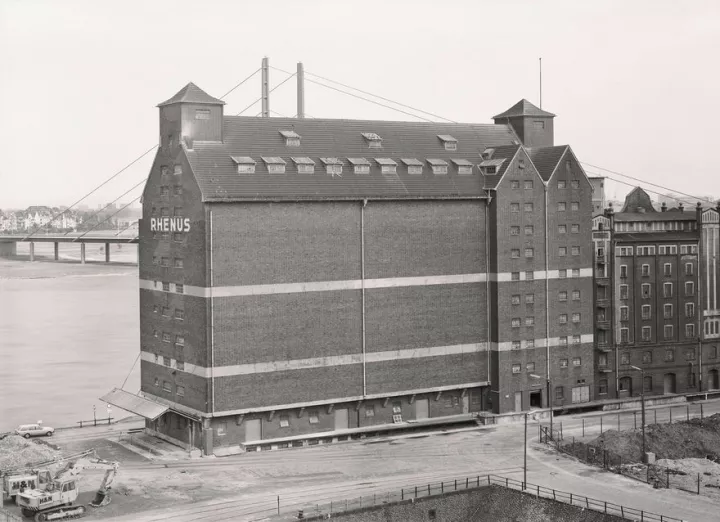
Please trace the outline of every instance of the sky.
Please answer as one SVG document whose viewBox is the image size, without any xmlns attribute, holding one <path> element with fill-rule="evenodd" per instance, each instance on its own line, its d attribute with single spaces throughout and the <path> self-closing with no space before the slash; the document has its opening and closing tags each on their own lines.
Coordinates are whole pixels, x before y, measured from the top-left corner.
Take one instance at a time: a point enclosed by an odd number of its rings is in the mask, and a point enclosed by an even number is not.
<svg viewBox="0 0 720 522">
<path fill-rule="evenodd" d="M 716 0 L 606 0 L 593 2 L 572 0 L 365 0 L 165 1 L 0 0 L 0 101 L 0 209 L 42 205 L 71 205 L 158 142 L 158 105 L 191 81 L 218 98 L 259 68 L 264 55 L 277 68 L 292 72 L 302 60 L 309 80 L 316 74 L 455 121 L 492 124 L 492 117 L 524 98 L 539 106 L 539 57 L 542 61 L 542 108 L 555 114 L 555 144 L 570 144 L 590 175 L 607 175 L 607 198 L 622 199 L 630 187 L 613 179 L 665 193 L 670 189 L 693 195 L 720 198 L 720 171 L 713 160 L 720 137 L 720 75 L 717 52 L 720 47 L 720 3 Z M 306 82 L 306 113 L 313 117 L 421 121 L 413 117 Z M 126 203 L 139 196 L 154 153 L 150 153 L 82 202 L 91 206 L 107 203 L 139 184 L 119 201 Z M 259 73 L 226 97 L 226 114 L 237 114 L 260 97 Z M 270 109 L 277 115 L 294 116 L 297 110 L 294 78 L 270 94 Z M 271 86 L 278 85 L 287 75 L 272 69 Z M 243 114 L 255 117 L 261 110 L 258 101 Z M 621 174 L 657 184 L 663 189 L 625 178 Z"/>
</svg>

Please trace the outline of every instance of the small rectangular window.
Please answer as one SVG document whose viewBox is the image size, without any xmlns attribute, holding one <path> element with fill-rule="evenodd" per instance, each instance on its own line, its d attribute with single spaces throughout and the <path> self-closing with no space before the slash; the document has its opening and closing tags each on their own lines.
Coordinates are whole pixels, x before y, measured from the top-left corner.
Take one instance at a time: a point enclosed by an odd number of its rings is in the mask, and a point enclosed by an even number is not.
<svg viewBox="0 0 720 522">
<path fill-rule="evenodd" d="M 561 359 L 560 362 L 560 367 L 563 368 L 567 368 L 568 366 L 568 359 Z"/>
<path fill-rule="evenodd" d="M 577 323 L 581 322 L 581 314 L 579 313 L 573 313 L 572 316 L 572 321 L 573 323 Z"/>
<path fill-rule="evenodd" d="M 567 254 L 567 248 L 565 247 L 559 247 L 558 252 L 558 256 L 563 257 L 565 257 Z"/>
<path fill-rule="evenodd" d="M 567 226 L 563 224 L 562 225 L 558 225 L 558 234 L 566 234 L 567 232 Z"/>
<path fill-rule="evenodd" d="M 643 320 L 647 320 L 651 318 L 651 306 L 649 305 L 642 305 L 642 318 Z"/>
<path fill-rule="evenodd" d="M 694 338 L 695 336 L 695 325 L 693 324 L 686 324 L 685 327 L 685 334 L 687 338 Z"/>
<path fill-rule="evenodd" d="M 170 308 L 168 307 L 163 307 L 162 310 L 162 316 L 167 317 L 171 316 L 170 315 Z"/>
<path fill-rule="evenodd" d="M 520 235 L 520 227 L 518 226 L 511 226 L 510 229 L 510 235 L 512 236 L 516 236 Z"/>
<path fill-rule="evenodd" d="M 562 279 L 567 278 L 567 270 L 565 269 L 560 269 L 558 272 L 559 278 Z"/>
<path fill-rule="evenodd" d="M 175 314 L 174 312 L 175 318 L 176 320 L 180 321 L 184 321 L 184 310 L 182 309 L 175 309 Z"/>
<path fill-rule="evenodd" d="M 581 336 L 576 334 L 572 336 L 572 343 L 575 344 L 580 344 L 581 342 Z"/>
<path fill-rule="evenodd" d="M 374 405 L 366 405 L 364 410 L 365 412 L 365 417 L 374 417 L 375 415 L 375 410 Z"/>
<path fill-rule="evenodd" d="M 690 302 L 685 304 L 685 311 L 686 317 L 691 318 L 689 317 L 694 317 L 695 305 L 694 303 Z"/>
<path fill-rule="evenodd" d="M 534 294 L 526 294 L 525 297 L 525 303 L 528 304 L 534 304 Z"/>
<path fill-rule="evenodd" d="M 649 277 L 650 273 L 650 265 L 648 264 L 643 264 L 641 267 L 641 275 L 644 277 Z"/>
<path fill-rule="evenodd" d="M 573 360 L 573 366 L 577 367 L 581 366 L 581 358 L 579 357 L 574 357 Z"/>
<path fill-rule="evenodd" d="M 533 181 L 531 180 L 528 180 L 524 181 L 524 189 L 533 189 Z"/>
<path fill-rule="evenodd" d="M 175 286 L 177 294 L 178 293 L 184 293 L 184 285 L 182 284 L 176 284 Z"/>
<path fill-rule="evenodd" d="M 170 382 L 166 381 L 163 381 L 163 391 L 168 392 L 168 393 L 171 392 L 171 386 Z"/>
<path fill-rule="evenodd" d="M 622 328 L 620 329 L 621 339 L 621 343 L 628 343 L 629 341 L 629 329 L 627 328 Z"/>
<path fill-rule="evenodd" d="M 578 246 L 575 246 L 571 247 L 571 252 L 572 256 L 579 256 L 580 254 L 580 247 Z"/>
<path fill-rule="evenodd" d="M 576 189 L 580 188 L 579 187 L 579 181 L 577 180 L 572 180 L 571 183 L 571 188 Z"/>
<path fill-rule="evenodd" d="M 572 293 L 572 300 L 575 301 L 579 301 L 580 299 L 581 294 L 579 290 L 574 290 Z"/>
<path fill-rule="evenodd" d="M 672 304 L 664 304 L 664 318 L 668 319 L 673 317 L 673 315 Z"/>
<path fill-rule="evenodd" d="M 674 355 L 674 350 L 672 349 L 666 349 L 665 352 L 665 356 L 664 358 L 665 362 L 673 362 L 675 358 Z"/>
<path fill-rule="evenodd" d="M 566 324 L 568 321 L 568 315 L 566 314 L 560 314 L 559 317 L 559 323 L 562 324 Z"/>
<path fill-rule="evenodd" d="M 519 281 L 520 279 L 520 272 L 511 272 L 511 280 L 514 281 Z"/>
<path fill-rule="evenodd" d="M 174 268 L 183 268 L 184 265 L 183 260 L 182 258 L 174 258 Z"/>
<path fill-rule="evenodd" d="M 571 233 L 579 233 L 579 224 L 572 224 L 571 227 Z"/>
<path fill-rule="evenodd" d="M 630 353 L 628 352 L 625 352 L 621 353 L 621 364 L 625 365 L 629 365 L 630 363 Z"/>
<path fill-rule="evenodd" d="M 175 176 L 179 176 L 182 175 L 183 171 L 182 165 L 174 165 L 173 169 L 173 173 Z"/>
<path fill-rule="evenodd" d="M 163 291 L 169 292 L 170 290 L 170 283 L 168 282 L 164 282 L 163 281 L 162 286 Z"/>
<path fill-rule="evenodd" d="M 620 285 L 620 299 L 628 299 L 628 293 L 629 293 L 628 289 L 629 289 L 628 285 Z"/>
<path fill-rule="evenodd" d="M 567 301 L 568 297 L 568 292 L 566 291 L 559 291 L 558 296 L 558 300 L 562 302 L 563 301 Z"/>
<path fill-rule="evenodd" d="M 527 281 L 531 281 L 534 280 L 534 272 L 532 271 L 526 271 L 525 274 L 525 278 Z"/>
<path fill-rule="evenodd" d="M 185 342 L 185 340 L 184 336 L 178 335 L 176 335 L 175 344 L 179 346 L 184 346 Z"/>
<path fill-rule="evenodd" d="M 517 259 L 515 258 L 520 258 L 520 250 L 518 249 L 511 249 L 511 258 Z"/>
<path fill-rule="evenodd" d="M 600 379 L 599 382 L 598 387 L 598 391 L 599 395 L 604 395 L 608 393 L 608 380 L 606 379 Z"/>
<path fill-rule="evenodd" d="M 642 327 L 642 340 L 645 341 L 650 341 L 651 339 L 651 327 L 650 327 L 644 326 L 646 327 Z"/>
<path fill-rule="evenodd" d="M 526 258 L 530 258 L 534 257 L 534 249 L 532 248 L 526 248 L 525 251 L 525 256 Z"/>
<path fill-rule="evenodd" d="M 565 189 L 566 187 L 566 181 L 564 180 L 558 180 L 557 185 L 558 189 Z"/>
<path fill-rule="evenodd" d="M 183 190 L 182 186 L 178 185 L 174 185 L 176 186 L 173 186 L 173 191 L 175 195 L 182 195 L 183 191 Z"/>
<path fill-rule="evenodd" d="M 691 263 L 686 263 L 685 266 L 685 275 L 688 276 L 692 276 L 693 274 L 693 264 Z"/>
<path fill-rule="evenodd" d="M 520 204 L 518 203 L 512 203 L 511 202 L 510 207 L 511 212 L 515 213 L 520 212 Z"/>
<path fill-rule="evenodd" d="M 530 363 L 526 363 L 526 371 L 529 372 L 534 372 L 535 370 L 535 363 L 533 362 L 528 362 Z"/>
<path fill-rule="evenodd" d="M 673 293 L 673 284 L 668 282 L 667 282 L 663 284 L 663 296 L 666 298 L 672 297 Z"/>
<path fill-rule="evenodd" d="M 520 295 L 516 294 L 511 296 L 511 304 L 514 305 L 519 305 L 520 303 Z"/>
<path fill-rule="evenodd" d="M 519 180 L 511 180 L 510 182 L 510 186 L 512 190 L 520 189 L 520 184 Z"/>
<path fill-rule="evenodd" d="M 571 202 L 571 211 L 575 211 L 579 210 L 579 202 Z"/>
<path fill-rule="evenodd" d="M 524 227 L 524 231 L 525 235 L 530 235 L 530 236 L 534 235 L 534 226 L 532 225 L 527 225 Z"/>
<path fill-rule="evenodd" d="M 652 362 L 652 352 L 650 351 L 645 351 L 643 354 L 643 359 L 642 357 L 643 364 L 651 364 Z"/>
<path fill-rule="evenodd" d="M 532 339 L 530 339 L 525 341 L 525 347 L 529 349 L 532 348 L 534 348 L 534 340 Z"/>
<path fill-rule="evenodd" d="M 566 336 L 563 336 L 559 337 L 559 344 L 562 346 L 567 346 L 568 344 L 568 337 Z"/>
<path fill-rule="evenodd" d="M 646 283 L 641 285 L 641 288 L 642 298 L 650 298 L 651 294 L 651 285 Z"/>
<path fill-rule="evenodd" d="M 319 423 L 318 412 L 315 410 L 310 410 L 308 413 L 308 419 L 310 424 L 315 424 Z"/>
<path fill-rule="evenodd" d="M 624 306 L 620 307 L 620 319 L 621 321 L 625 321 L 629 320 L 629 307 L 627 306 Z"/>
<path fill-rule="evenodd" d="M 623 278 L 627 278 L 628 276 L 628 266 L 626 265 L 621 265 L 620 268 L 620 277 Z"/>
<path fill-rule="evenodd" d="M 512 372 L 513 374 L 517 374 L 521 372 L 521 364 L 515 363 L 516 364 L 512 364 Z"/>
<path fill-rule="evenodd" d="M 511 348 L 514 350 L 519 350 L 521 347 L 521 341 L 512 341 Z"/>
<path fill-rule="evenodd" d="M 195 112 L 195 119 L 198 120 L 209 120 L 210 118 L 210 110 L 208 109 L 196 109 Z"/>
<path fill-rule="evenodd" d="M 180 397 L 184 397 L 185 395 L 185 390 L 184 386 L 182 386 L 178 385 L 176 388 L 176 394 Z"/>
<path fill-rule="evenodd" d="M 694 291 L 694 282 L 690 281 L 685 283 L 685 295 L 688 296 L 693 296 L 695 292 Z"/>
<path fill-rule="evenodd" d="M 176 233 L 173 233 L 173 241 L 176 242 L 182 242 L 183 240 L 183 234 L 178 232 L 174 232 Z"/>
<path fill-rule="evenodd" d="M 525 318 L 525 326 L 534 326 L 534 317 L 530 316 L 529 316 Z"/>
<path fill-rule="evenodd" d="M 512 318 L 511 321 L 511 327 L 515 328 L 519 328 L 521 325 L 521 319 L 519 318 Z"/>
<path fill-rule="evenodd" d="M 671 325 L 664 325 L 664 337 L 667 341 L 668 340 L 672 339 L 673 335 L 673 326 Z"/>
<path fill-rule="evenodd" d="M 524 205 L 524 211 L 527 212 L 533 212 L 533 203 L 527 202 Z"/>
<path fill-rule="evenodd" d="M 598 366 L 599 366 L 603 367 L 608 365 L 608 357 L 606 353 L 600 353 L 598 356 Z"/>
</svg>

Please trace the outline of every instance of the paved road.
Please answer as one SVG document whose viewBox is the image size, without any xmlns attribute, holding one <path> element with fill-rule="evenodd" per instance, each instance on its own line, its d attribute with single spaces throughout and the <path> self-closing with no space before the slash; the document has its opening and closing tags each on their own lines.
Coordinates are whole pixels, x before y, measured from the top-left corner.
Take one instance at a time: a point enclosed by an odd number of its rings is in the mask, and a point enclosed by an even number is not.
<svg viewBox="0 0 720 522">
<path fill-rule="evenodd" d="M 154 463 L 140 461 L 124 463 L 123 468 L 129 475 L 152 481 L 159 471 L 185 473 L 185 483 L 189 489 L 207 483 L 207 477 L 217 477 L 218 483 L 227 479 L 232 486 L 215 497 L 184 504 L 178 502 L 166 507 L 111 519 L 121 522 L 141 522 L 172 520 L 176 522 L 236 520 L 260 520 L 277 514 L 278 495 L 282 514 L 294 514 L 298 507 L 363 496 L 367 498 L 411 486 L 488 474 L 504 475 L 522 481 L 524 432 L 521 424 L 491 427 L 440 435 L 409 435 L 392 438 L 244 455 L 215 459 Z M 528 482 L 635 508 L 698 522 L 717 521 L 720 504 L 705 497 L 674 490 L 656 490 L 639 482 L 584 465 L 566 457 L 557 455 L 536 442 L 537 423 L 529 424 Z M 565 437 L 581 435 L 584 420 L 587 435 L 594 428 L 599 435 L 599 415 L 595 413 L 557 417 L 556 425 L 562 424 Z M 632 428 L 635 421 L 632 411 L 620 415 L 620 428 Z M 617 414 L 603 416 L 603 429 L 617 429 Z M 720 411 L 720 400 L 703 404 L 704 416 Z M 673 420 L 688 416 L 685 406 L 673 407 Z M 667 408 L 657 408 L 658 421 L 669 420 L 670 413 Z M 57 437 L 89 437 L 90 433 L 85 434 L 66 434 Z M 700 410 L 698 405 L 691 405 L 691 417 Z"/>
</svg>

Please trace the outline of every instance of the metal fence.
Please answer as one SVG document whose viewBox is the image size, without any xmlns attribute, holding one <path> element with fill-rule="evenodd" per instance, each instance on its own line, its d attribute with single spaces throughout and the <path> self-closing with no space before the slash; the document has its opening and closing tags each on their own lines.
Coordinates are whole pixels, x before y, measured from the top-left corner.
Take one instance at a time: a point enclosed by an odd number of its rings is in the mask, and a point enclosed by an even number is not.
<svg viewBox="0 0 720 522">
<path fill-rule="evenodd" d="M 642 428 L 642 411 L 620 411 L 589 417 L 581 418 L 582 437 L 599 435 L 609 430 L 623 431 Z M 696 418 L 705 418 L 703 403 L 688 403 L 680 405 L 654 408 L 646 408 L 645 426 L 652 424 L 671 424 Z"/>
<path fill-rule="evenodd" d="M 300 504 L 295 512 L 298 519 L 330 518 L 332 515 L 405 501 L 441 495 L 457 491 L 476 489 L 493 485 L 520 491 L 538 498 L 543 498 L 602 513 L 620 517 L 625 520 L 645 522 L 683 522 L 675 518 L 571 493 L 495 475 L 480 475 L 475 476 L 402 488 L 394 491 L 351 498 L 338 499 L 312 505 Z"/>
<path fill-rule="evenodd" d="M 541 438 L 541 442 L 549 444 L 560 452 L 574 457 L 588 464 L 631 478 L 650 484 L 657 488 L 674 488 L 697 494 L 707 494 L 711 489 L 720 490 L 720 482 L 701 473 L 691 474 L 664 466 L 639 463 L 635 460 L 623 459 L 622 456 L 604 448 L 598 444 L 591 444 L 573 439 L 563 440 L 550 440 L 545 433 Z M 540 428 L 543 432 L 546 428 Z"/>
</svg>

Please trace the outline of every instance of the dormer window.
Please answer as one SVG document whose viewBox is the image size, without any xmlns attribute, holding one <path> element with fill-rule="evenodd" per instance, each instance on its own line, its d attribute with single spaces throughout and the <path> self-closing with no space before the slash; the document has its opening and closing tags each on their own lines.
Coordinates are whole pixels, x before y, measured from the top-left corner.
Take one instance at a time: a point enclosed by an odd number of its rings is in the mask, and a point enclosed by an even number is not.
<svg viewBox="0 0 720 522">
<path fill-rule="evenodd" d="M 292 161 L 295 163 L 297 170 L 298 174 L 313 174 L 314 170 L 315 162 L 311 158 L 307 157 L 291 157 Z"/>
<path fill-rule="evenodd" d="M 448 164 L 445 160 L 439 159 L 427 159 L 428 164 L 431 166 L 434 175 L 444 175 L 448 173 Z"/>
<path fill-rule="evenodd" d="M 326 173 L 332 176 L 338 175 L 339 177 L 342 173 L 343 163 L 340 159 L 336 158 L 320 158 L 320 159 L 326 167 Z"/>
<path fill-rule="evenodd" d="M 347 158 L 349 162 L 353 165 L 354 170 L 354 174 L 370 174 L 370 161 L 365 158 Z"/>
<path fill-rule="evenodd" d="M 242 174 L 246 174 L 255 173 L 255 168 L 256 162 L 252 158 L 248 157 L 241 157 L 231 156 L 232 160 L 237 164 L 237 169 L 238 173 Z"/>
<path fill-rule="evenodd" d="M 484 150 L 481 154 L 482 159 L 484 160 L 488 160 L 492 159 L 492 157 L 496 149 L 490 148 Z"/>
<path fill-rule="evenodd" d="M 375 160 L 381 167 L 381 174 L 391 174 L 396 173 L 397 163 L 389 158 L 375 158 Z"/>
<path fill-rule="evenodd" d="M 285 173 L 285 169 L 286 163 L 282 158 L 278 157 L 262 157 L 262 159 L 265 163 L 269 173 Z"/>
<path fill-rule="evenodd" d="M 407 170 L 408 174 L 415 175 L 421 175 L 423 168 L 423 163 L 415 158 L 404 158 L 400 160 L 407 166 Z"/>
<path fill-rule="evenodd" d="M 480 163 L 479 167 L 484 175 L 493 175 L 497 174 L 499 168 L 503 163 L 506 159 L 498 159 L 494 160 L 490 159 L 489 160 L 485 160 Z"/>
<path fill-rule="evenodd" d="M 209 109 L 196 109 L 195 112 L 195 119 L 198 120 L 209 120 L 210 118 L 211 113 Z"/>
<path fill-rule="evenodd" d="M 300 145 L 301 136 L 295 132 L 291 130 L 287 131 L 280 131 L 280 134 L 285 138 L 285 142 L 286 146 L 291 147 L 299 147 Z"/>
<path fill-rule="evenodd" d="M 473 165 L 470 161 L 462 159 L 452 159 L 451 161 L 454 163 L 457 169 L 457 173 L 460 175 L 471 175 L 473 172 Z"/>
<path fill-rule="evenodd" d="M 378 149 L 382 148 L 382 138 L 378 134 L 370 132 L 363 132 L 362 135 L 367 142 L 370 149 Z"/>
<path fill-rule="evenodd" d="M 445 151 L 456 151 L 458 147 L 457 146 L 457 140 L 453 136 L 447 135 L 438 135 L 438 137 L 443 143 Z"/>
</svg>

